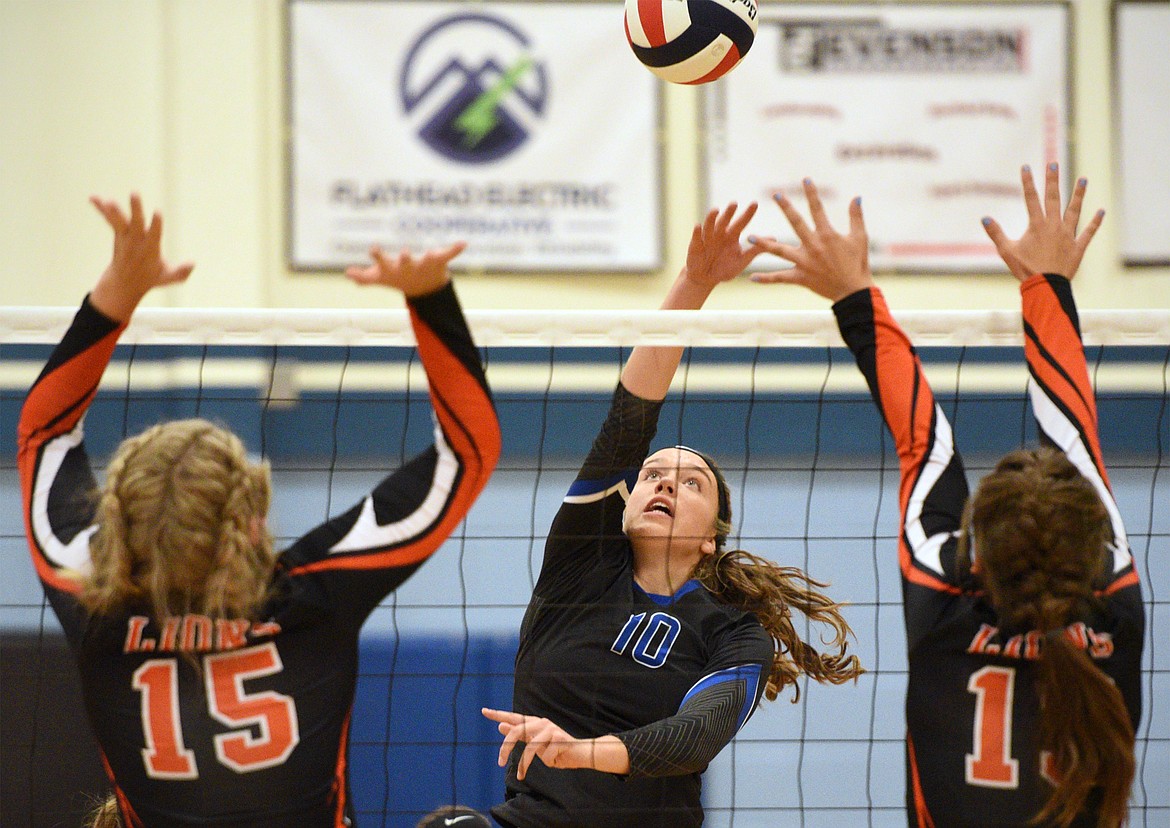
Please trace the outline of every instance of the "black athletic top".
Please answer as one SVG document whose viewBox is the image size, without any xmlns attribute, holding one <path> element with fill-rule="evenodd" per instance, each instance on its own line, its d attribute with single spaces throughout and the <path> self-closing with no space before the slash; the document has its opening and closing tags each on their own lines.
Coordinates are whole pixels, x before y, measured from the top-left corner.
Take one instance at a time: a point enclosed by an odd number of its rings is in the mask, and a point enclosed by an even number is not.
<svg viewBox="0 0 1170 828">
<path fill-rule="evenodd" d="M 83 441 L 83 419 L 123 329 L 86 301 L 24 402 L 19 427 L 19 462 L 27 536 L 37 573 L 75 653 L 80 669 L 85 703 L 127 826 L 342 826 L 352 822 L 347 769 L 347 739 L 356 681 L 359 630 L 368 614 L 434 552 L 466 514 L 494 468 L 501 447 L 498 424 L 482 368 L 451 286 L 408 303 L 436 419 L 434 444 L 384 480 L 359 505 L 312 530 L 280 555 L 274 576 L 273 597 L 256 619 L 214 619 L 192 613 L 155 622 L 146 606 L 111 617 L 90 617 L 79 605 L 80 578 L 89 568 L 95 484 Z"/>
<path fill-rule="evenodd" d="M 502 822 L 523 828 L 597 827 L 678 828 L 701 825 L 700 774 L 752 713 L 765 686 L 773 658 L 773 641 L 754 616 L 719 602 L 695 580 L 687 582 L 672 596 L 646 594 L 633 580 L 632 549 L 622 530 L 622 511 L 653 436 L 661 403 L 639 399 L 619 385 L 608 417 L 552 525 L 540 576 L 523 622 L 515 672 L 514 711 L 548 718 L 579 739 L 616 734 L 630 751 L 631 773 L 625 777 L 584 769 L 549 769 L 537 757 L 522 781 L 515 774 L 523 743 L 513 753 L 507 770 L 507 801 L 492 810 Z"/>
<path fill-rule="evenodd" d="M 1044 643 L 1042 632 L 1006 629 L 977 585 L 957 572 L 956 543 L 969 487 L 948 421 L 936 402 L 913 347 L 891 315 L 878 288 L 853 293 L 833 306 L 843 338 L 851 349 L 897 446 L 901 466 L 899 554 L 909 655 L 909 681 L 907 699 L 907 810 L 913 827 L 1027 825 L 1052 794 L 1039 744 L 1039 713 L 1034 664 Z M 1120 688 L 1135 728 L 1141 715 L 1140 661 L 1144 630 L 1143 604 L 1126 536 L 1102 460 L 1095 402 L 1089 378 L 1070 284 L 1064 277 L 1048 275 L 1032 277 L 1022 285 L 1025 353 L 1030 375 L 1029 392 L 1042 439 L 1062 450 L 1097 490 L 1109 512 L 1113 527 L 1112 568 L 1100 589 L 1101 609 L 1069 626 L 1066 632 Z M 1093 811 L 1083 814 L 1076 825 L 1096 825 Z"/>
</svg>

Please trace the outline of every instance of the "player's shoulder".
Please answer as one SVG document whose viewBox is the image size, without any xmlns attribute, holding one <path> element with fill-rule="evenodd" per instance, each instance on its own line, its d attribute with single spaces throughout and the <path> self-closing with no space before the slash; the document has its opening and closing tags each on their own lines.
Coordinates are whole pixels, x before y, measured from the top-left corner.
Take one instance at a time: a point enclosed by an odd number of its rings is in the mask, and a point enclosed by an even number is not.
<svg viewBox="0 0 1170 828">
<path fill-rule="evenodd" d="M 685 595 L 681 596 L 674 605 L 679 613 L 703 628 L 706 637 L 721 636 L 734 632 L 738 634 L 748 634 L 755 632 L 765 638 L 769 637 L 755 614 L 732 605 L 721 600 L 696 581 L 692 581 L 693 588 Z"/>
</svg>

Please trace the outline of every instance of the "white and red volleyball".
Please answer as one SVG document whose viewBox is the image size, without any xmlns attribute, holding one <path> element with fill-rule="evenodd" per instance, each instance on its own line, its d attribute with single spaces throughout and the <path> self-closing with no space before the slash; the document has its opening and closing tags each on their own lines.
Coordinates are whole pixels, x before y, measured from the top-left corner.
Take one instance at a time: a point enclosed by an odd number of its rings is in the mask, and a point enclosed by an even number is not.
<svg viewBox="0 0 1170 828">
<path fill-rule="evenodd" d="M 628 41 L 637 58 L 655 74 L 669 82 L 683 84 L 702 84 L 719 78 L 735 67 L 751 48 L 757 29 L 757 0 L 625 0 L 625 28 Z"/>
</svg>

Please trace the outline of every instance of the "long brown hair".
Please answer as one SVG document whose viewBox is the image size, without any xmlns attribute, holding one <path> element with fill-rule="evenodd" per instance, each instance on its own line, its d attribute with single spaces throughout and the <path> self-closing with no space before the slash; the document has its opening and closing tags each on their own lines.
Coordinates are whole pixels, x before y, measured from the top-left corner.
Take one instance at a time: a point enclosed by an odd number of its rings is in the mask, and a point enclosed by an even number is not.
<svg viewBox="0 0 1170 828">
<path fill-rule="evenodd" d="M 237 436 L 205 420 L 192 419 L 163 423 L 123 442 L 110 462 L 98 502 L 96 520 L 99 527 L 91 542 L 92 572 L 86 579 L 79 599 L 90 612 L 101 616 L 139 605 L 147 606 L 156 621 L 189 612 L 216 618 L 252 616 L 267 597 L 274 564 L 273 541 L 263 523 L 270 501 L 270 475 L 267 463 L 250 463 Z"/>
<path fill-rule="evenodd" d="M 816 589 L 828 585 L 810 578 L 798 568 L 781 566 L 742 550 L 721 550 L 701 558 L 692 575 L 721 602 L 754 614 L 774 641 L 774 657 L 764 694 L 773 701 L 788 684 L 794 687 L 793 703 L 799 699 L 800 689 L 797 681 L 802 673 L 822 683 L 841 684 L 849 680 L 856 680 L 864 671 L 856 655 L 846 654 L 847 643 L 852 631 L 840 611 L 842 604 L 835 602 Z M 793 622 L 793 606 L 812 621 L 828 625 L 833 631 L 832 637 L 824 642 L 836 651 L 829 654 L 822 653 L 799 637 Z"/>
<path fill-rule="evenodd" d="M 773 701 L 788 684 L 794 687 L 793 704 L 800 698 L 799 677 L 804 674 L 822 683 L 840 684 L 858 678 L 864 671 L 857 656 L 846 654 L 848 639 L 853 633 L 840 611 L 842 606 L 817 590 L 828 584 L 814 580 L 798 568 L 782 566 L 743 550 L 725 550 L 723 546 L 731 530 L 730 491 L 724 475 L 711 457 L 694 449 L 678 446 L 701 457 L 715 476 L 718 492 L 718 511 L 714 528 L 717 551 L 701 558 L 691 575 L 720 601 L 755 615 L 774 641 L 774 656 L 765 691 L 766 698 Z M 828 625 L 834 632 L 825 643 L 836 650 L 825 655 L 799 637 L 793 623 L 793 606 L 811 621 Z"/>
<path fill-rule="evenodd" d="M 1065 626 L 1084 617 L 1098 602 L 1093 591 L 1108 563 L 1107 546 L 1113 536 L 1107 510 L 1094 487 L 1062 452 L 1047 449 L 1012 451 L 982 480 L 967 506 L 959 555 L 969 560 L 974 545 L 975 572 L 1004 623 L 1013 628 L 1044 631 L 1036 682 L 1040 701 L 1040 744 L 1053 755 L 1060 779 L 1035 821 L 1070 826 L 1096 787 L 1102 793 L 1098 826 L 1119 826 L 1126 818 L 1128 797 L 1135 770 L 1133 726 L 1119 689 L 1065 633 Z"/>
</svg>

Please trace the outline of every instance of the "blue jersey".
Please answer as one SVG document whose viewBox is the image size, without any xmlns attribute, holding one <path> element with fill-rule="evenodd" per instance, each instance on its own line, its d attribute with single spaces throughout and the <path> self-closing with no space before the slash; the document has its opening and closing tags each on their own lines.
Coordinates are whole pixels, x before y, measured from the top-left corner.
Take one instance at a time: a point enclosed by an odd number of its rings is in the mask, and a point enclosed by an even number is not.
<svg viewBox="0 0 1170 828">
<path fill-rule="evenodd" d="M 638 399 L 619 386 L 608 420 L 551 526 L 541 572 L 523 622 L 515 672 L 514 711 L 548 718 L 579 739 L 626 733 L 658 722 L 678 729 L 663 745 L 663 753 L 707 741 L 707 756 L 717 753 L 752 713 L 764 689 L 773 659 L 773 641 L 754 616 L 719 602 L 698 581 L 688 581 L 673 596 L 647 594 L 634 580 L 631 547 L 622 530 L 623 507 L 654 433 L 659 404 Z M 522 781 L 515 776 L 522 745 L 518 746 L 507 768 L 507 801 L 492 811 L 499 820 L 523 828 L 606 826 L 610 828 L 682 828 L 703 823 L 699 769 L 640 776 L 634 767 L 629 778 L 583 769 L 549 769 L 536 758 Z M 702 696 L 734 687 L 738 690 L 727 727 L 708 727 L 702 719 L 679 718 L 680 711 Z"/>
</svg>

